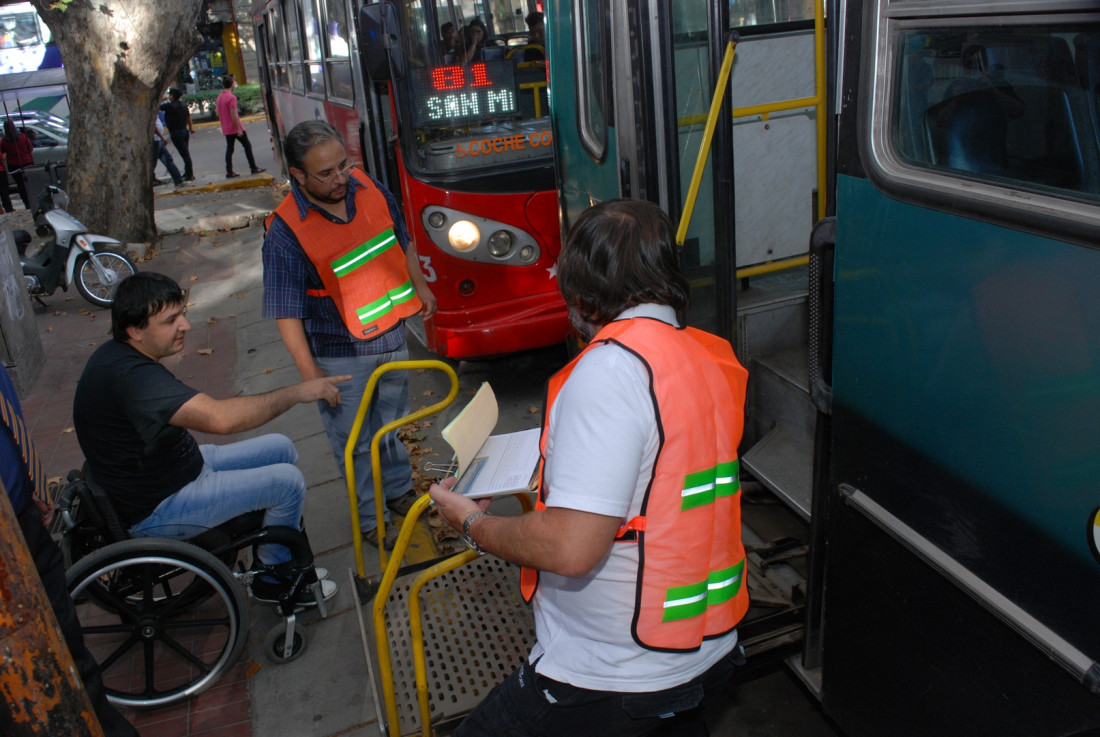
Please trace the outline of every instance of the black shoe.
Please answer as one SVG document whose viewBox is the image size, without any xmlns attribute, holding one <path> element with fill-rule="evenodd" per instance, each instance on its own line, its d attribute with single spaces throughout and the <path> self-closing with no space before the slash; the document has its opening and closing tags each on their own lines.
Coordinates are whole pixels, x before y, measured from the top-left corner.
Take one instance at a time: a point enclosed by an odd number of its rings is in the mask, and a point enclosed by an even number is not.
<svg viewBox="0 0 1100 737">
<path fill-rule="evenodd" d="M 159 179 L 160 178 L 154 178 L 153 181 L 153 186 L 159 186 L 167 184 L 167 181 Z"/>
<path fill-rule="evenodd" d="M 253 175 L 265 172 L 267 170 L 264 168 L 253 168 L 251 172 Z"/>
<path fill-rule="evenodd" d="M 230 171 L 231 172 L 227 172 L 226 177 L 227 179 L 239 177 L 240 175 L 234 172 Z"/>
<path fill-rule="evenodd" d="M 189 174 L 184 176 L 184 180 L 187 181 L 195 181 L 195 177 Z"/>
<path fill-rule="evenodd" d="M 279 603 L 280 596 L 286 592 L 285 584 L 269 580 L 258 575 L 253 581 L 251 589 L 252 597 L 258 601 L 268 603 Z M 299 590 L 294 602 L 296 606 L 305 607 L 310 607 L 318 605 L 311 586 L 304 585 Z M 320 579 L 322 599 L 327 602 L 333 598 L 338 591 L 338 584 L 328 579 Z"/>
<path fill-rule="evenodd" d="M 384 542 L 386 550 L 392 551 L 396 545 L 399 529 L 397 525 L 391 523 L 386 526 L 386 533 Z M 365 541 L 377 549 L 379 544 L 378 531 L 378 527 L 362 531 L 362 536 Z"/>
<path fill-rule="evenodd" d="M 410 490 L 401 496 L 394 499 L 386 499 L 386 505 L 391 512 L 402 517 L 407 516 L 411 508 L 418 498 L 414 490 Z"/>
</svg>

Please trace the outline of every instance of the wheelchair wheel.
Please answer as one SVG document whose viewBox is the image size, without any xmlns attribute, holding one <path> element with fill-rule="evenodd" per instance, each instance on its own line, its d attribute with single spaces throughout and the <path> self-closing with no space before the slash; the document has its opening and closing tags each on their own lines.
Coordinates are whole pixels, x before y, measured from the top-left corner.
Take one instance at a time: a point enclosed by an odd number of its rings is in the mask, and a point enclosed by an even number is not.
<svg viewBox="0 0 1100 737">
<path fill-rule="evenodd" d="M 119 707 L 152 708 L 177 703 L 210 687 L 236 663 L 248 639 L 248 607 L 243 589 L 223 563 L 207 551 L 178 540 L 147 538 L 118 542 L 84 556 L 67 574 L 68 589 L 74 601 L 87 647 L 100 663 L 109 700 Z"/>
</svg>

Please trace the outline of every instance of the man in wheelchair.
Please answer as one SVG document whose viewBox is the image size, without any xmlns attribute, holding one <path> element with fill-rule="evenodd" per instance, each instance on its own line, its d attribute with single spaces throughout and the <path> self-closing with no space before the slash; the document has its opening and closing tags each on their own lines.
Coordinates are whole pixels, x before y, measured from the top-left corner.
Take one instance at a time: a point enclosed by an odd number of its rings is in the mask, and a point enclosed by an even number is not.
<svg viewBox="0 0 1100 737">
<path fill-rule="evenodd" d="M 186 317 L 186 294 L 172 278 L 153 272 L 139 272 L 120 283 L 112 308 L 112 339 L 98 348 L 88 360 L 74 395 L 73 421 L 90 481 L 102 487 L 131 537 L 189 538 L 252 511 L 263 510 L 264 527 L 280 526 L 301 530 L 306 481 L 296 462 L 298 454 L 292 441 L 284 435 L 271 434 L 223 445 L 199 445 L 188 430 L 227 435 L 257 428 L 298 404 L 323 400 L 333 407 L 341 402 L 338 385 L 350 376 L 323 377 L 261 394 L 218 400 L 182 383 L 159 361 L 182 350 L 190 324 Z M 257 545 L 258 570 L 276 572 L 294 565 L 290 551 L 284 544 Z M 252 593 L 257 600 L 277 602 L 286 589 L 285 579 L 260 572 L 253 578 Z M 336 594 L 337 585 L 319 568 L 322 598 L 326 601 Z M 303 607 L 317 604 L 307 586 L 298 590 L 294 603 Z"/>
</svg>

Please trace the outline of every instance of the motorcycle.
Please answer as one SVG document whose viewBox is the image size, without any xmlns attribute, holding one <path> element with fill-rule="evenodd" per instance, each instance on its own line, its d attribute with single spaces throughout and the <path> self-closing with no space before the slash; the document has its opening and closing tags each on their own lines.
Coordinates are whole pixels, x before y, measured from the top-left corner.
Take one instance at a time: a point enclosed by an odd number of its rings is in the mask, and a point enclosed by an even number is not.
<svg viewBox="0 0 1100 737">
<path fill-rule="evenodd" d="M 55 184 L 47 184 L 41 193 L 34 217 L 38 236 L 54 236 L 34 256 L 25 256 L 32 238 L 26 230 L 14 230 L 14 237 L 28 293 L 43 305 L 42 297 L 52 295 L 58 287 L 66 291 L 74 283 L 79 294 L 91 304 L 106 308 L 111 307 L 119 281 L 137 272 L 136 266 L 123 251 L 124 243 L 115 239 L 89 233 L 84 225 L 65 211 L 69 201 L 67 193 Z M 56 169 L 50 176 L 56 176 Z"/>
</svg>

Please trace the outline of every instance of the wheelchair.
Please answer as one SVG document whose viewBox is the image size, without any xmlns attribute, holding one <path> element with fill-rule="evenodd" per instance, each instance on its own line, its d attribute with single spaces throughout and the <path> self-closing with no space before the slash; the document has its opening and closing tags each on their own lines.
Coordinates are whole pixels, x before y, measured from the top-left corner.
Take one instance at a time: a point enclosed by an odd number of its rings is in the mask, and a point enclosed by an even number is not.
<svg viewBox="0 0 1100 737">
<path fill-rule="evenodd" d="M 273 577 L 287 588 L 275 606 L 285 620 L 264 636 L 265 655 L 274 663 L 287 663 L 301 655 L 307 642 L 296 626 L 297 597 L 304 588 L 312 591 L 321 617 L 328 616 L 306 534 L 290 527 L 262 527 L 263 511 L 250 512 L 186 540 L 154 537 L 130 538 L 107 494 L 85 468 L 71 473 L 57 500 L 62 552 L 65 558 L 67 586 L 75 605 L 87 647 L 100 664 L 109 700 L 117 706 L 136 709 L 161 707 L 180 702 L 211 687 L 236 664 L 246 644 L 249 630 L 249 611 L 246 593 L 258 573 Z M 255 545 L 279 543 L 291 549 L 292 563 L 264 567 L 255 555 Z M 237 558 L 249 546 L 257 564 L 248 569 Z"/>
</svg>

